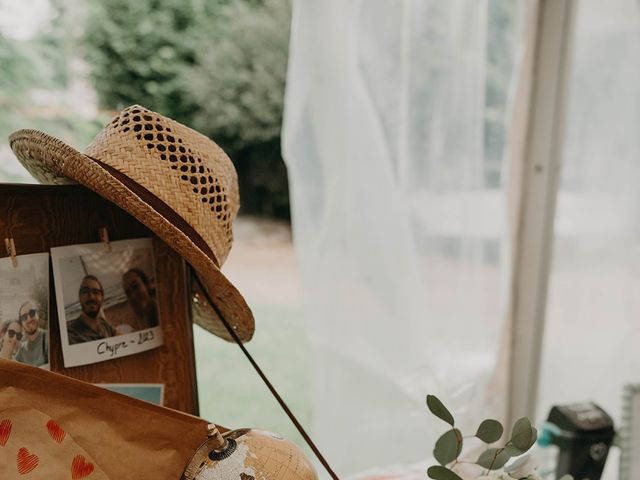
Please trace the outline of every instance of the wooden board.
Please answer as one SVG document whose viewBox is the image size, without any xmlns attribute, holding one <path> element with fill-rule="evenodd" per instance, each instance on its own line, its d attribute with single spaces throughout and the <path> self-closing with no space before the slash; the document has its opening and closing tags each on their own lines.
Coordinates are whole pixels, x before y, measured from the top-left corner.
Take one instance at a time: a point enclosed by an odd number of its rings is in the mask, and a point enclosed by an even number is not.
<svg viewBox="0 0 640 480">
<path fill-rule="evenodd" d="M 53 247 L 99 242 L 99 229 L 106 226 L 111 241 L 149 237 L 154 238 L 156 288 L 161 294 L 157 299 L 164 339 L 164 346 L 142 353 L 90 365 L 64 369 L 52 272 L 50 268 L 50 348 L 51 370 L 92 383 L 165 383 L 164 406 L 198 415 L 198 406 L 192 324 L 189 300 L 190 296 L 186 264 L 182 258 L 129 214 L 80 185 L 58 186 L 0 184 L 0 238 L 2 245 L 0 256 L 6 256 L 3 238 L 14 238 L 17 255 L 47 252 Z"/>
</svg>

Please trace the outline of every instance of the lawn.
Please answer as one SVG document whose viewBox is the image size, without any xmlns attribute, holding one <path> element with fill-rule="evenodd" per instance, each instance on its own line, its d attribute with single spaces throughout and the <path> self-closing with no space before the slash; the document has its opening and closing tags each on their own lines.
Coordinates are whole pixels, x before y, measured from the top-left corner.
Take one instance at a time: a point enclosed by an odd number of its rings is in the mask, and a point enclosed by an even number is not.
<svg viewBox="0 0 640 480">
<path fill-rule="evenodd" d="M 200 409 L 200 416 L 230 428 L 253 427 L 277 432 L 309 451 L 298 432 L 237 345 L 226 342 L 208 333 L 198 326 L 194 326 L 196 359 Z M 256 321 L 256 333 L 246 347 L 303 426 L 308 432 L 312 419 L 310 392 L 310 358 L 300 308 L 269 305 L 252 305 Z"/>
</svg>

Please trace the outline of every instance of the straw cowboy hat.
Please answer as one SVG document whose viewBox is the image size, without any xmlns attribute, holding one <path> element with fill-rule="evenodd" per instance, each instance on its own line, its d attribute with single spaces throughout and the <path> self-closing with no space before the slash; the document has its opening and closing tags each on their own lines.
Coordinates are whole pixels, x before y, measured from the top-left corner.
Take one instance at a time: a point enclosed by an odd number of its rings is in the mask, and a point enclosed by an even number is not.
<svg viewBox="0 0 640 480">
<path fill-rule="evenodd" d="M 250 340 L 254 331 L 254 319 L 246 301 L 220 270 L 232 246 L 232 223 L 239 207 L 239 197 L 236 171 L 227 155 L 214 142 L 190 128 L 135 104 L 123 110 L 101 131 L 83 153 L 42 132 L 33 130 L 19 130 L 9 137 L 11 148 L 24 166 L 40 183 L 59 184 L 78 182 L 125 210 L 145 225 L 189 262 L 214 303 L 214 309 L 207 304 L 201 291 L 196 288 L 193 300 L 195 321 L 211 332 L 227 340 L 233 340 L 219 318 L 217 311 L 226 319 L 242 342 Z"/>
</svg>

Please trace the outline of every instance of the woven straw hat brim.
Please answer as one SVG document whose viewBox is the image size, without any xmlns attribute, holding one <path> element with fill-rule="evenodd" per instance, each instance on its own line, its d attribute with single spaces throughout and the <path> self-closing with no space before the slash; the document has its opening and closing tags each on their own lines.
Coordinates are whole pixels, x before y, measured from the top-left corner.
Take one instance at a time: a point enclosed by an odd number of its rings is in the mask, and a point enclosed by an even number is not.
<svg viewBox="0 0 640 480">
<path fill-rule="evenodd" d="M 60 140 L 45 133 L 35 130 L 20 130 L 13 133 L 9 138 L 12 151 L 35 178 L 54 184 L 69 183 L 69 179 L 85 186 L 129 213 L 145 225 L 186 260 L 194 269 L 217 308 L 237 334 L 241 341 L 245 342 L 251 340 L 255 327 L 253 315 L 244 298 L 220 270 L 212 258 L 203 252 L 189 237 L 164 215 L 112 174 L 100 162 L 85 155 Z M 194 305 L 194 321 L 210 332 L 228 341 L 234 341 L 214 311 L 195 288 Z"/>
</svg>

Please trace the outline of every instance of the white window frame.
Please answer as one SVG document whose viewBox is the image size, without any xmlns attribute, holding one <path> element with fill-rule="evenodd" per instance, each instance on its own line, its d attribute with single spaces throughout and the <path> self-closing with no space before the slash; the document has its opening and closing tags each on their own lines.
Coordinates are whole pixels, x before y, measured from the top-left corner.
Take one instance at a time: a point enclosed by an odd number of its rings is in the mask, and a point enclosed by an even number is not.
<svg viewBox="0 0 640 480">
<path fill-rule="evenodd" d="M 534 14 L 529 17 L 530 31 L 527 40 L 533 47 L 524 59 L 523 82 L 515 100 L 512 146 L 511 151 L 512 170 L 510 190 L 514 208 L 511 212 L 512 257 L 513 266 L 509 297 L 510 343 L 510 358 L 507 419 L 511 422 L 522 416 L 535 418 L 552 246 L 554 222 L 563 144 L 568 82 L 575 10 L 575 0 L 539 0 L 532 9 Z"/>
</svg>

